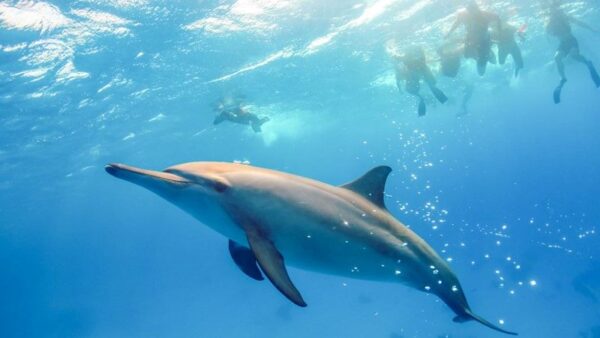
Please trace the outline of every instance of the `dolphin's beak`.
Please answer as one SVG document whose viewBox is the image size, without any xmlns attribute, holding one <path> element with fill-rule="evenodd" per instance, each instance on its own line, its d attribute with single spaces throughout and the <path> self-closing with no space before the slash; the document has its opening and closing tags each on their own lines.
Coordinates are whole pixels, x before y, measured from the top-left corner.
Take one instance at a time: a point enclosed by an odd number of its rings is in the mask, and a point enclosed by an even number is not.
<svg viewBox="0 0 600 338">
<path fill-rule="evenodd" d="M 186 185 L 192 182 L 184 178 L 175 174 L 158 171 L 155 171 L 138 168 L 122 164 L 113 164 L 105 165 L 106 172 L 115 177 L 140 185 L 148 187 L 149 184 L 160 182 L 169 183 L 176 185 Z"/>
</svg>

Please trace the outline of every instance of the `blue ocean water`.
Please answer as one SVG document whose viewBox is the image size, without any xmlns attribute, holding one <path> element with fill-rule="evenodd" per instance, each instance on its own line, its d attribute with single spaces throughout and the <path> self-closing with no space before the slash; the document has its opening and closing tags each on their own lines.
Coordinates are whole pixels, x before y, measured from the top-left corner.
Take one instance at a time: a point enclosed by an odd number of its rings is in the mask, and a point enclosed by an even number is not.
<svg viewBox="0 0 600 338">
<path fill-rule="evenodd" d="M 439 77 L 439 86 L 451 99 L 442 106 L 428 96 L 428 115 L 418 118 L 415 99 L 396 88 L 391 50 L 421 43 L 435 64 L 435 50 L 464 2 L 443 0 L 304 1 L 250 0 L 222 1 L 81 0 L 77 1 L 0 1 L 0 337 L 453 337 L 503 337 L 476 322 L 452 323 L 453 313 L 435 297 L 401 285 L 349 279 L 290 268 L 290 275 L 310 306 L 299 309 L 267 282 L 258 283 L 244 276 L 230 260 L 226 239 L 155 195 L 105 174 L 105 163 L 119 162 L 157 170 L 190 161 L 241 161 L 337 184 L 347 183 L 378 164 L 394 168 L 386 189 L 386 202 L 391 212 L 432 245 L 456 272 L 475 311 L 501 327 L 519 332 L 522 337 L 600 337 L 600 253 L 598 236 L 600 181 L 600 95 L 582 65 L 567 61 L 567 82 L 560 106 L 552 103 L 552 92 L 559 79 L 552 61 L 557 42 L 544 33 L 543 1 L 482 1 L 481 6 L 526 29 L 526 38 L 521 42 L 526 68 L 514 79 L 512 60 L 503 66 L 491 65 L 483 78 L 476 75 L 473 62 L 465 62 L 457 79 Z M 213 125 L 216 104 L 224 98 L 236 98 L 252 113 L 270 118 L 260 134 L 236 123 Z M 592 25 L 600 18 L 600 3 L 591 0 L 564 3 L 565 11 Z M 600 65 L 600 35 L 575 27 L 582 53 Z M 474 92 L 465 112 L 461 100 L 470 87 Z"/>
</svg>

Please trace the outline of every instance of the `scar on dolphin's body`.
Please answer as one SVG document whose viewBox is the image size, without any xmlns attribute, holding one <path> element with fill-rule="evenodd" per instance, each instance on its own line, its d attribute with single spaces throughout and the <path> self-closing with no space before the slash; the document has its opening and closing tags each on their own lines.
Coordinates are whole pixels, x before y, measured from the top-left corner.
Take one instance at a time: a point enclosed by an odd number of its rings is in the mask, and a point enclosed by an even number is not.
<svg viewBox="0 0 600 338">
<path fill-rule="evenodd" d="M 455 322 L 475 321 L 500 332 L 516 335 L 493 324 L 472 312 L 457 278 L 448 265 L 423 239 L 392 216 L 384 205 L 384 187 L 391 169 L 386 166 L 376 167 L 354 181 L 338 187 L 306 178 L 272 170 L 234 163 L 206 162 L 194 162 L 177 165 L 162 171 L 152 171 L 119 164 L 109 164 L 104 169 L 111 175 L 141 186 L 159 195 L 229 239 L 229 251 L 236 265 L 247 275 L 256 280 L 263 280 L 263 273 L 281 293 L 298 306 L 305 307 L 306 303 L 288 275 L 286 265 L 313 271 L 360 279 L 401 283 L 425 292 L 435 294 L 456 313 Z"/>
</svg>

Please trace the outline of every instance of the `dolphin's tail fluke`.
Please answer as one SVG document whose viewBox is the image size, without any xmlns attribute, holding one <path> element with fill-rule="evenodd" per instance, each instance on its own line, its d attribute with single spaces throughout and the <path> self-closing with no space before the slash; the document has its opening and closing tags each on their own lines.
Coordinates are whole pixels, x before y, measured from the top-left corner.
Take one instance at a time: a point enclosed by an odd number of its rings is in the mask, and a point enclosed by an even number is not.
<svg viewBox="0 0 600 338">
<path fill-rule="evenodd" d="M 492 329 L 506 334 L 513 335 L 518 335 L 518 333 L 505 330 L 493 324 L 481 317 L 473 313 L 468 309 L 466 311 L 465 309 L 465 314 L 460 316 L 456 316 L 454 319 L 455 322 L 465 322 L 470 320 L 474 320 Z"/>
</svg>

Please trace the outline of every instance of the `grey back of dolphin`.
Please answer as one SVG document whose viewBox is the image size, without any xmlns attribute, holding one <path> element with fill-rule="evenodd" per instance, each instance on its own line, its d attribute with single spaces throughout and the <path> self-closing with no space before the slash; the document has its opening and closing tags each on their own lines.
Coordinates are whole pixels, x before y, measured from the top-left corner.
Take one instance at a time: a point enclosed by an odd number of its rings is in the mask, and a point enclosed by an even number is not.
<svg viewBox="0 0 600 338">
<path fill-rule="evenodd" d="M 211 162 L 193 162 L 174 166 L 162 171 L 150 171 L 120 164 L 108 164 L 105 169 L 111 175 L 149 189 L 182 209 L 229 239 L 229 249 L 235 263 L 247 276 L 261 281 L 264 274 L 283 295 L 298 306 L 306 306 L 304 299 L 291 280 L 285 266 L 290 265 L 309 270 L 367 280 L 399 282 L 425 292 L 437 295 L 456 313 L 455 322 L 475 320 L 497 331 L 515 335 L 474 314 L 468 304 L 459 281 L 448 265 L 426 242 L 391 215 L 384 205 L 384 187 L 391 168 L 384 166 L 376 167 L 355 181 L 339 187 L 302 177 L 262 168 L 239 164 Z"/>
</svg>

